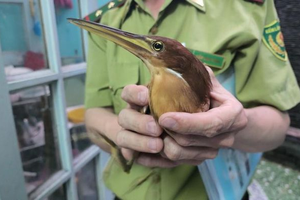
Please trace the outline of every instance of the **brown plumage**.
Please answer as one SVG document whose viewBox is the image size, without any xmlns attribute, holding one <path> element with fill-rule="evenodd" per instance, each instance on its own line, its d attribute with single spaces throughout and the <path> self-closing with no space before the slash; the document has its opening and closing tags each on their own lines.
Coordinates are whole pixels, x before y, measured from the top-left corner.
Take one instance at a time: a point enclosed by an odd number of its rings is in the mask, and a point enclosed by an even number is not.
<svg viewBox="0 0 300 200">
<path fill-rule="evenodd" d="M 150 108 L 152 114 L 157 122 L 161 115 L 167 112 L 186 112 L 191 113 L 207 111 L 209 107 L 209 95 L 211 87 L 211 83 L 209 75 L 203 63 L 198 60 L 193 54 L 177 41 L 168 38 L 155 36 L 147 36 L 155 41 L 159 41 L 163 43 L 164 47 L 158 55 L 145 63 L 151 71 L 151 80 L 149 84 Z M 148 63 L 153 63 L 157 65 L 150 64 Z"/>
<path fill-rule="evenodd" d="M 175 40 L 163 37 L 153 36 L 147 36 L 139 35 L 123 31 L 103 25 L 78 19 L 69 19 L 70 22 L 97 35 L 105 38 L 121 46 L 141 59 L 145 63 L 151 74 L 151 80 L 148 85 L 149 91 L 150 107 L 151 113 L 157 122 L 161 115 L 168 112 L 185 112 L 190 113 L 203 112 L 209 110 L 209 95 L 211 88 L 211 84 L 210 77 L 203 63 L 198 60 L 192 53 L 181 44 Z M 117 150 L 117 159 L 123 168 L 125 172 L 129 172 L 133 161 L 126 162 L 118 148 Z M 107 138 L 103 138 L 114 148 L 118 147 Z M 166 132 L 171 133 L 167 129 Z"/>
</svg>

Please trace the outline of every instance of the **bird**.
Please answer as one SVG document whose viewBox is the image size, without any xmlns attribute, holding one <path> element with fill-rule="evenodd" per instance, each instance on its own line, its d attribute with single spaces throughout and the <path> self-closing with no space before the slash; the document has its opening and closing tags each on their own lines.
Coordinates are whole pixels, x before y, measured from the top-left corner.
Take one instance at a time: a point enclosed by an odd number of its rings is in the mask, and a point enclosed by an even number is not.
<svg viewBox="0 0 300 200">
<path fill-rule="evenodd" d="M 204 64 L 179 42 L 173 39 L 165 37 L 149 35 L 150 36 L 136 34 L 121 30 L 98 23 L 79 19 L 68 18 L 69 22 L 92 33 L 108 40 L 122 47 L 136 56 L 141 59 L 150 72 L 151 78 L 147 86 L 149 90 L 149 103 L 150 113 L 157 123 L 161 115 L 168 112 L 182 112 L 191 113 L 206 112 L 210 107 L 210 94 L 212 87 L 210 76 Z M 133 163 L 134 159 L 137 155 L 130 161 L 126 161 L 117 145 L 105 137 L 104 139 L 112 148 L 112 154 L 121 165 L 124 171 L 129 173 Z M 173 135 L 171 130 L 165 129 L 163 134 Z"/>
</svg>

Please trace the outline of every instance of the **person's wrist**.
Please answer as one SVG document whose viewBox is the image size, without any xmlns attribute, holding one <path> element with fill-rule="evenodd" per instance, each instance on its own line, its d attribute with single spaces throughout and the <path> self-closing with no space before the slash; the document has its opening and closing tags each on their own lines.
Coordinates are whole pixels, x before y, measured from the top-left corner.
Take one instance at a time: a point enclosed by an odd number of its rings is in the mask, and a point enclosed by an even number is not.
<svg viewBox="0 0 300 200">
<path fill-rule="evenodd" d="M 245 143 L 244 142 L 244 137 L 242 135 L 244 134 L 245 130 L 247 127 L 250 120 L 250 117 L 251 119 L 253 113 L 251 109 L 245 108 L 243 108 L 244 115 L 246 119 L 246 125 L 244 125 L 244 127 L 237 131 L 235 138 L 234 143 L 232 146 L 232 148 L 236 149 L 240 149 L 241 144 Z"/>
</svg>

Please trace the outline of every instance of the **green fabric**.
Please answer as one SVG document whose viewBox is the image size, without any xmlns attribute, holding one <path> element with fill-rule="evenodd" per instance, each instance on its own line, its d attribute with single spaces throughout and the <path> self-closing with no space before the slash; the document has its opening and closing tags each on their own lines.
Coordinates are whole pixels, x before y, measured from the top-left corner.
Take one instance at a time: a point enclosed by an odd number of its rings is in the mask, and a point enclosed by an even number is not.
<svg viewBox="0 0 300 200">
<path fill-rule="evenodd" d="M 113 160 L 111 158 L 103 174 L 103 176 L 106 186 L 112 190 L 118 197 L 124 200 L 162 200 L 185 200 L 187 199 L 191 200 L 195 199 L 202 200 L 206 200 L 207 196 L 205 191 L 204 186 L 197 168 L 196 167 L 184 165 L 170 169 L 146 168 L 139 165 L 134 165 L 129 174 L 122 172 L 122 168 Z"/>
<path fill-rule="evenodd" d="M 247 107 L 265 104 L 284 110 L 291 108 L 299 102 L 300 94 L 298 86 L 289 62 L 278 59 L 262 42 L 264 27 L 278 18 L 274 8 L 274 1 L 266 1 L 263 5 L 251 3 L 241 0 L 232 0 L 228 1 L 220 0 L 204 0 L 204 6 L 197 5 L 194 1 L 176 1 L 166 0 L 157 20 L 153 19 L 145 8 L 141 0 L 128 0 L 124 6 L 107 11 L 102 17 L 101 23 L 127 31 L 139 34 L 150 35 L 153 27 L 157 28 L 157 35 L 173 38 L 185 44 L 187 48 L 212 54 L 217 54 L 225 58 L 225 63 L 222 69 L 214 69 L 215 75 L 220 74 L 230 67 L 234 68 L 235 73 L 237 98 Z M 149 73 L 140 60 L 130 53 L 113 43 L 89 34 L 89 50 L 86 89 L 86 97 L 85 104 L 87 108 L 109 106 L 113 106 L 116 114 L 127 105 L 121 99 L 120 95 L 123 87 L 129 84 L 146 84 L 149 80 Z M 196 168 L 191 166 L 182 166 L 171 169 L 158 169 L 152 170 L 138 165 L 134 165 L 130 175 L 123 173 L 118 165 L 111 160 L 105 172 L 105 181 L 109 188 L 121 198 L 126 199 L 182 199 L 191 199 L 188 195 L 198 195 L 200 199 L 207 199 L 200 177 L 190 178 Z"/>
</svg>

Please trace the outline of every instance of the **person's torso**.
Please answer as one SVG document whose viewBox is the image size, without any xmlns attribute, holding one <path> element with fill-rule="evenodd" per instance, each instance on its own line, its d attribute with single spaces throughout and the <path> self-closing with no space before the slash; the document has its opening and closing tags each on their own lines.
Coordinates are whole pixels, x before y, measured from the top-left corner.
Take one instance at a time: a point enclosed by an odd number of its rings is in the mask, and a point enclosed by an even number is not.
<svg viewBox="0 0 300 200">
<path fill-rule="evenodd" d="M 238 49 L 244 48 L 249 43 L 257 43 L 257 48 L 252 48 L 248 53 L 256 53 L 261 39 L 261 34 L 256 26 L 264 27 L 264 21 L 258 22 L 252 27 L 253 16 L 257 15 L 257 19 L 264 19 L 260 16 L 264 7 L 241 0 L 217 0 L 203 1 L 204 5 L 200 5 L 191 1 L 167 0 L 157 20 L 153 19 L 141 1 L 127 1 L 124 6 L 112 10 L 104 14 L 100 22 L 130 32 L 145 35 L 151 35 L 164 36 L 170 38 L 175 39 L 185 45 L 188 49 L 193 50 L 196 55 L 214 69 L 215 74 L 220 74 L 228 69 L 232 64 Z M 149 194 L 153 195 L 148 199 L 175 199 L 179 194 L 185 184 L 189 184 L 189 180 L 195 169 L 195 166 L 181 166 L 173 169 L 159 170 L 155 170 L 151 179 L 147 179 L 152 169 L 146 168 L 138 165 L 134 165 L 130 175 L 120 172 L 120 168 L 112 161 L 106 170 L 105 175 L 106 183 L 120 196 L 129 199 L 136 194 L 136 199 L 145 199 Z M 109 83 L 112 90 L 114 107 L 116 114 L 127 105 L 121 98 L 121 94 L 123 87 L 129 84 L 147 84 L 150 79 L 149 73 L 142 61 L 127 51 L 111 42 L 107 42 L 106 54 L 108 59 L 107 63 Z M 204 187 L 199 176 L 200 183 L 196 181 L 199 185 L 191 190 L 200 190 L 204 192 Z M 204 193 L 202 198 L 206 198 Z M 133 193 L 133 187 L 136 193 Z M 119 181 L 118 185 L 115 181 Z M 144 182 L 141 180 L 148 180 Z"/>
</svg>

